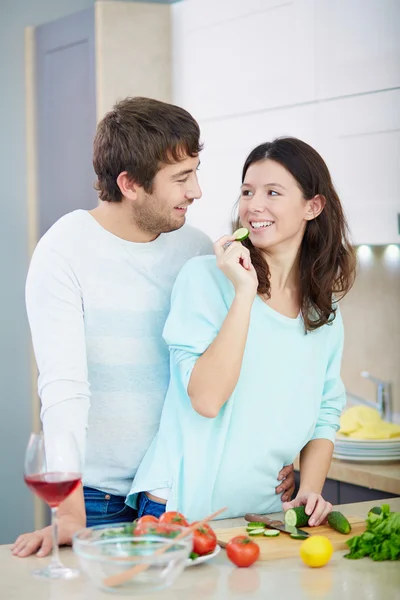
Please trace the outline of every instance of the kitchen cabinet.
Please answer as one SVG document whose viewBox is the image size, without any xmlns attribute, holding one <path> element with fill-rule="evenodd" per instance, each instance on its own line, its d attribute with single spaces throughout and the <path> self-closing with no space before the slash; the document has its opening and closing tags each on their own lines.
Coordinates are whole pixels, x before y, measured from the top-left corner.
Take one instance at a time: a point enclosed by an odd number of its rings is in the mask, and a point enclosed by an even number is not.
<svg viewBox="0 0 400 600">
<path fill-rule="evenodd" d="M 349 221 L 352 240 L 356 244 L 392 244 L 400 243 L 399 217 L 400 203 L 400 89 L 392 91 L 383 91 L 378 93 L 326 102 L 318 103 L 316 117 L 318 136 L 318 149 L 324 158 L 329 168 Z"/>
<path fill-rule="evenodd" d="M 400 86 L 400 38 L 399 34 L 400 12 L 400 2 L 396 0 L 318 0 L 315 4 L 315 81 L 317 99 L 333 98 L 393 88 Z"/>
<path fill-rule="evenodd" d="M 173 53 L 174 71 L 174 101 L 191 111 L 200 120 L 216 119 L 230 115 L 244 115 L 254 111 L 262 111 L 283 106 L 294 105 L 314 100 L 314 0 L 252 0 L 244 2 L 240 0 L 197 0 L 190 2 L 179 3 L 173 7 L 174 25 Z"/>
<path fill-rule="evenodd" d="M 344 504 L 348 503 L 369 501 L 385 499 L 386 498 L 394 498 L 398 496 L 386 492 L 367 488 L 351 484 L 349 483 L 339 482 L 339 504 Z"/>
<path fill-rule="evenodd" d="M 288 2 L 281 0 L 218 0 L 193 0 L 173 4 L 173 100 L 191 110 L 200 123 L 205 146 L 200 176 L 206 192 L 202 204 L 204 208 L 192 209 L 192 222 L 215 238 L 225 231 L 230 219 L 232 197 L 238 197 L 233 180 L 240 168 L 239 155 L 245 156 L 245 142 L 249 147 L 254 138 L 270 140 L 276 135 L 295 135 L 314 145 L 326 161 L 345 207 L 354 245 L 366 244 L 383 245 L 400 243 L 400 38 L 398 31 L 400 4 L 397 0 L 295 0 Z M 315 124 L 302 119 L 302 108 L 315 111 L 318 136 L 315 136 Z M 280 124 L 280 115 L 287 118 L 285 127 L 275 127 L 275 118 Z M 225 145 L 215 144 L 212 134 L 216 133 Z M 291 111 L 298 114 L 298 122 L 290 120 Z"/>
<path fill-rule="evenodd" d="M 97 195 L 93 187 L 95 176 L 92 165 L 92 143 L 96 127 L 95 45 L 93 10 L 86 10 L 36 28 L 35 36 L 36 92 L 37 120 L 37 145 L 38 189 L 36 209 L 37 234 L 39 238 L 64 214 L 79 208 L 88 209 L 95 208 L 97 201 Z"/>
<path fill-rule="evenodd" d="M 97 195 L 93 187 L 95 176 L 92 165 L 92 146 L 97 122 L 118 100 L 128 96 L 147 96 L 166 101 L 171 101 L 171 69 L 170 6 L 158 4 L 111 2 L 96 2 L 92 8 L 37 27 L 27 39 L 27 84 L 28 124 L 28 172 L 35 171 L 35 176 L 28 178 L 30 185 L 28 191 L 32 246 L 57 219 L 76 208 L 90 209 L 97 205 Z"/>
</svg>

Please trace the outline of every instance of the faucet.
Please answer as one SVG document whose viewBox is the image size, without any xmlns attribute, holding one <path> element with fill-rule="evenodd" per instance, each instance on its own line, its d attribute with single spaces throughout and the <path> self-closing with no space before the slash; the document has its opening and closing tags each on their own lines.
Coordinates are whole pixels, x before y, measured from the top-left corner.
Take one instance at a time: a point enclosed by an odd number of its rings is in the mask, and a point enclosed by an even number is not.
<svg viewBox="0 0 400 600">
<path fill-rule="evenodd" d="M 377 410 L 382 419 L 390 422 L 392 419 L 392 409 L 391 396 L 390 383 L 382 380 L 372 375 L 367 371 L 362 371 L 361 374 L 362 377 L 371 381 L 376 385 L 376 402 L 372 402 L 348 392 L 347 391 L 347 396 L 355 402 L 369 406 Z"/>
</svg>

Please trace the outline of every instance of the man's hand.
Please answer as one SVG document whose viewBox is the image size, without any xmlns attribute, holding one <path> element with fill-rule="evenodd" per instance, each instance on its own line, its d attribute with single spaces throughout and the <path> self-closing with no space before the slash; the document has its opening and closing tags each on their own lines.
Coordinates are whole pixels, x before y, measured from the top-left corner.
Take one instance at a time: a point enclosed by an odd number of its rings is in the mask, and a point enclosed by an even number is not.
<svg viewBox="0 0 400 600">
<path fill-rule="evenodd" d="M 86 516 L 82 484 L 61 503 L 58 512 L 58 541 L 59 545 L 71 545 L 73 535 L 86 526 Z M 48 555 L 52 549 L 52 528 L 49 526 L 33 532 L 20 535 L 11 547 L 12 555 L 20 557 L 26 557 L 34 553 L 39 557 L 43 557 Z"/>
<path fill-rule="evenodd" d="M 52 534 L 51 525 L 40 530 L 20 535 L 11 547 L 12 555 L 20 557 L 26 557 L 34 553 L 39 557 L 45 557 L 52 551 Z M 86 526 L 80 522 L 73 521 L 66 518 L 59 520 L 58 534 L 59 540 L 59 545 L 72 545 L 72 535 Z"/>
<path fill-rule="evenodd" d="M 278 480 L 282 482 L 276 487 L 276 493 L 279 494 L 283 493 L 282 496 L 282 502 L 290 501 L 294 491 L 295 487 L 294 467 L 292 463 L 291 465 L 284 466 L 278 475 Z"/>
<path fill-rule="evenodd" d="M 305 506 L 305 513 L 310 516 L 309 522 L 309 526 L 318 526 L 325 522 L 329 514 L 332 510 L 332 504 L 324 500 L 321 495 L 310 491 L 302 492 L 301 489 L 294 500 L 290 502 L 286 502 L 282 507 L 284 511 L 299 506 Z"/>
</svg>

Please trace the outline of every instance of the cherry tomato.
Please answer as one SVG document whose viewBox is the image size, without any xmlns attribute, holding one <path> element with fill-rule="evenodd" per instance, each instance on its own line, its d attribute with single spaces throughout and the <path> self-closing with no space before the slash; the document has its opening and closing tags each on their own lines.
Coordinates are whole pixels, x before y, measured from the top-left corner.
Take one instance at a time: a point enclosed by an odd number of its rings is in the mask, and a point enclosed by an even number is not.
<svg viewBox="0 0 400 600">
<path fill-rule="evenodd" d="M 136 520 L 136 524 L 138 525 L 144 523 L 158 523 L 158 519 L 154 516 L 152 515 L 145 515 Z"/>
<path fill-rule="evenodd" d="M 203 525 L 193 531 L 193 552 L 201 556 L 210 553 L 214 551 L 217 544 L 217 540 L 216 535 L 211 527 L 207 524 L 203 524 Z"/>
<path fill-rule="evenodd" d="M 169 511 L 162 514 L 159 519 L 159 523 L 166 524 L 172 524 L 181 526 L 186 527 L 188 526 L 188 522 L 185 517 L 181 513 L 174 511 Z"/>
<path fill-rule="evenodd" d="M 237 536 L 228 542 L 226 546 L 226 552 L 229 559 L 238 567 L 248 567 L 254 563 L 258 559 L 260 552 L 259 546 L 252 540 L 246 536 Z"/>
</svg>

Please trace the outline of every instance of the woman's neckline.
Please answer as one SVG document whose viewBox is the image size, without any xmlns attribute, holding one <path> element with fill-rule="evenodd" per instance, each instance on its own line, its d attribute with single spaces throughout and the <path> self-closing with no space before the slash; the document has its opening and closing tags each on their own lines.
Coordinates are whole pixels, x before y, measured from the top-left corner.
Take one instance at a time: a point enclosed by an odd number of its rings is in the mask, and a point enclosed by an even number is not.
<svg viewBox="0 0 400 600">
<path fill-rule="evenodd" d="M 271 315 L 280 320 L 289 324 L 296 325 L 302 320 L 301 311 L 299 313 L 296 317 L 290 317 L 281 313 L 267 304 L 261 297 L 257 294 L 258 303 L 259 301 Z"/>
</svg>

